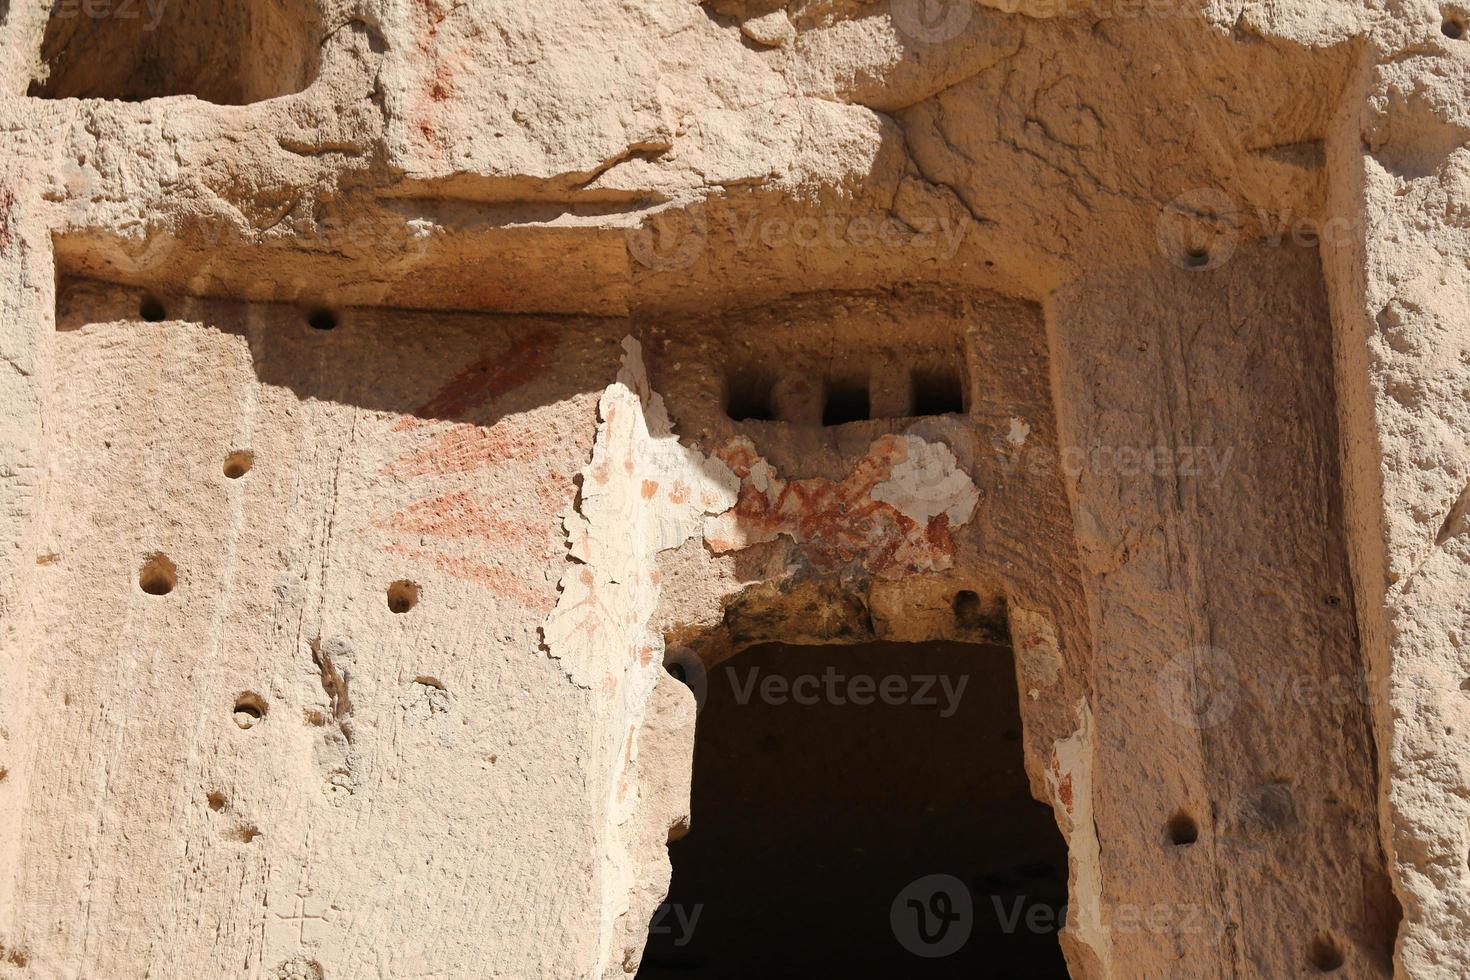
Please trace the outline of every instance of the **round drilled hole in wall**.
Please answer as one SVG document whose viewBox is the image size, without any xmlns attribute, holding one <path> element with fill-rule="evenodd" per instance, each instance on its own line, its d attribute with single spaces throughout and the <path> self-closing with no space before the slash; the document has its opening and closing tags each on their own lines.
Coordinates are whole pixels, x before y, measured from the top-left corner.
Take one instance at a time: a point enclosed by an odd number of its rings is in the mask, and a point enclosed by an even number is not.
<svg viewBox="0 0 1470 980">
<path fill-rule="evenodd" d="M 396 614 L 405 614 L 415 607 L 420 597 L 420 591 L 417 584 L 406 580 L 400 580 L 392 583 L 387 589 L 387 600 L 389 609 Z"/>
<path fill-rule="evenodd" d="M 156 296 L 149 294 L 141 298 L 139 306 L 139 317 L 148 322 L 160 322 L 166 319 L 167 313 L 164 303 Z"/>
<path fill-rule="evenodd" d="M 1319 972 L 1326 973 L 1335 972 L 1344 965 L 1344 952 L 1334 937 L 1326 933 L 1319 933 L 1312 941 L 1308 953 L 1310 962 Z"/>
<path fill-rule="evenodd" d="M 323 331 L 329 331 L 335 329 L 338 324 L 338 318 L 336 313 L 327 309 L 317 309 L 308 315 L 307 322 L 312 329 Z"/>
<path fill-rule="evenodd" d="M 243 729 L 250 729 L 264 720 L 268 709 L 266 703 L 263 698 L 253 692 L 243 692 L 236 699 L 232 714 L 236 725 Z"/>
<path fill-rule="evenodd" d="M 1209 249 L 1202 247 L 1191 247 L 1184 253 L 1184 263 L 1187 268 L 1195 270 L 1205 269 L 1210 265 L 1211 259 Z"/>
<path fill-rule="evenodd" d="M 169 594 L 177 585 L 177 569 L 173 562 L 165 555 L 157 552 L 146 560 L 139 572 L 139 587 L 149 595 L 161 596 Z"/>
<path fill-rule="evenodd" d="M 292 980 L 325 980 L 325 973 L 322 967 L 315 961 L 299 956 L 279 964 L 272 976 L 288 978 Z"/>
<path fill-rule="evenodd" d="M 1176 846 L 1184 846 L 1194 844 L 1198 839 L 1199 833 L 1196 821 L 1186 813 L 1180 811 L 1173 815 L 1167 823 L 1167 832 L 1170 843 Z"/>
<path fill-rule="evenodd" d="M 1466 35 L 1467 30 L 1465 18 L 1458 13 L 1446 12 L 1441 25 L 1442 34 L 1452 40 L 1462 40 Z"/>
<path fill-rule="evenodd" d="M 241 450 L 231 453 L 226 457 L 223 467 L 223 472 L 226 477 L 232 480 L 239 479 L 249 472 L 253 465 L 253 452 Z"/>
</svg>

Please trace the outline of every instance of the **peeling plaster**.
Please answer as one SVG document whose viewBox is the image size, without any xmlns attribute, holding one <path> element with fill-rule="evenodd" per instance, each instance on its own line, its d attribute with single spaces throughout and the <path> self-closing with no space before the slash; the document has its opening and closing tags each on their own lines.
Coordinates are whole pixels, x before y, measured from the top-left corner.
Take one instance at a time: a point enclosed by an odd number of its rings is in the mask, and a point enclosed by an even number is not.
<svg viewBox="0 0 1470 980">
<path fill-rule="evenodd" d="M 744 436 L 731 441 L 719 452 L 742 481 L 736 508 L 706 522 L 705 538 L 715 553 L 734 551 L 785 536 L 806 547 L 802 555 L 818 570 L 833 571 L 855 561 L 880 578 L 894 578 L 905 574 L 946 569 L 952 566 L 954 547 L 951 529 L 969 522 L 978 502 L 978 491 L 949 448 L 914 435 L 887 435 L 876 440 L 850 474 L 839 483 L 824 478 L 784 480 Z"/>
<path fill-rule="evenodd" d="M 1011 604 L 1009 613 L 1013 643 L 1016 659 L 1026 686 L 1026 697 L 1036 701 L 1040 695 L 1040 688 L 1050 687 L 1060 679 L 1063 663 L 1055 628 L 1047 616 Z"/>
<path fill-rule="evenodd" d="M 599 403 L 600 418 L 592 458 L 584 470 L 580 503 L 563 516 L 572 566 L 562 577 L 559 601 L 543 627 L 544 645 L 576 685 L 604 692 L 620 709 L 604 723 L 590 748 L 591 788 L 602 814 L 600 967 L 611 961 L 619 926 L 642 879 L 655 873 L 635 857 L 639 795 L 633 776 L 639 757 L 639 737 L 662 666 L 663 639 L 648 627 L 660 592 L 655 556 L 699 535 L 704 517 L 733 507 L 738 480 L 726 465 L 678 444 L 662 398 L 649 385 L 639 343 L 630 336 L 623 341 L 624 354 L 617 380 L 604 391 Z"/>
<path fill-rule="evenodd" d="M 1067 920 L 1062 936 L 1090 950 L 1098 965 L 1096 977 L 1112 977 L 1110 936 L 1103 917 L 1101 848 L 1093 816 L 1093 767 L 1092 718 L 1089 704 L 1083 701 L 1077 705 L 1078 728 L 1072 735 L 1055 743 L 1047 778 L 1054 809 L 1067 843 L 1070 864 L 1069 901 Z"/>
<path fill-rule="evenodd" d="M 678 444 L 661 397 L 650 389 L 639 343 L 630 337 L 623 341 L 625 356 L 616 382 L 607 388 L 599 403 L 600 422 L 591 461 L 584 471 L 580 504 L 563 516 L 574 566 L 562 576 L 560 597 L 544 628 L 544 643 L 575 683 L 586 688 L 617 673 L 623 663 L 649 658 L 644 631 L 658 599 L 654 556 L 700 535 L 704 517 L 733 507 L 738 480 L 725 463 Z"/>
<path fill-rule="evenodd" d="M 958 469 L 956 458 L 951 450 L 943 444 L 929 443 L 914 435 L 902 436 L 907 456 L 894 466 L 888 479 L 874 486 L 870 495 L 874 500 L 890 504 L 915 523 L 927 525 L 933 517 L 944 514 L 952 528 L 968 522 L 978 503 L 978 492 L 969 476 Z"/>
</svg>

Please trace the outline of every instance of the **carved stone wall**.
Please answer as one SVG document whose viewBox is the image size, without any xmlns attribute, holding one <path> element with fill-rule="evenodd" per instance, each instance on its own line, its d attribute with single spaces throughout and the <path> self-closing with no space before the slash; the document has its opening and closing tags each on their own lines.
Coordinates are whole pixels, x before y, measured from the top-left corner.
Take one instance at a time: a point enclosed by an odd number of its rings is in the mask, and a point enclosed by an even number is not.
<svg viewBox="0 0 1470 980">
<path fill-rule="evenodd" d="M 1067 962 L 1074 977 L 1464 976 L 1470 875 L 1465 732 L 1466 364 L 1467 11 L 1422 0 L 886 0 L 876 3 L 303 0 L 226 4 L 139 0 L 9 0 L 0 30 L 0 861 L 0 977 L 631 977 L 667 882 L 669 829 L 687 826 L 695 699 L 664 667 L 700 671 L 758 642 L 1009 641 L 1016 659 L 1027 776 L 1069 845 Z"/>
</svg>

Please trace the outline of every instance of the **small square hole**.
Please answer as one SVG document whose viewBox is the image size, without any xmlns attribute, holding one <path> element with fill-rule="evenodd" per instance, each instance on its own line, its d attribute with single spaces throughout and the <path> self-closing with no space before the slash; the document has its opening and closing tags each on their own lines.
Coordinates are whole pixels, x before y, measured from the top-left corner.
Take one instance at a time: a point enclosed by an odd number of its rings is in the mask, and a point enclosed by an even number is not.
<svg viewBox="0 0 1470 980">
<path fill-rule="evenodd" d="M 979 595 L 973 590 L 961 590 L 955 594 L 952 606 L 956 624 L 960 629 L 971 630 L 983 629 L 985 625 L 985 612 Z"/>
<path fill-rule="evenodd" d="M 953 371 L 939 370 L 915 370 L 911 376 L 911 415 L 916 416 L 933 416 L 949 414 L 963 414 L 965 410 L 963 388 L 959 374 Z"/>
<path fill-rule="evenodd" d="M 775 421 L 775 415 L 772 396 L 773 383 L 770 377 L 758 371 L 747 370 L 733 374 L 726 379 L 726 412 L 729 418 L 737 422 L 754 421 Z"/>
<path fill-rule="evenodd" d="M 852 422 L 868 420 L 871 416 L 868 385 L 866 379 L 829 379 L 826 390 L 823 414 L 823 426 L 836 426 Z"/>
</svg>

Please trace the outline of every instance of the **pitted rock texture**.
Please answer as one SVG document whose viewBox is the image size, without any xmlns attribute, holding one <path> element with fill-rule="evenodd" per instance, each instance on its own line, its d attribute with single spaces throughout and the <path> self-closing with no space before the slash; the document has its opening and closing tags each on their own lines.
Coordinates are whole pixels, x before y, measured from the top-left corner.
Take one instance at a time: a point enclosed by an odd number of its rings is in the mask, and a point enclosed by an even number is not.
<svg viewBox="0 0 1470 980">
<path fill-rule="evenodd" d="M 1070 917 L 1060 939 L 1074 977 L 1462 977 L 1470 973 L 1469 530 L 1470 9 L 1426 0 L 546 0 L 9 0 L 0 26 L 0 757 L 0 977 L 631 977 L 670 875 L 665 842 L 699 822 L 688 803 L 696 701 L 660 664 L 707 669 L 758 643 L 1009 642 L 1016 658 L 1027 778 L 1067 839 Z"/>
</svg>

